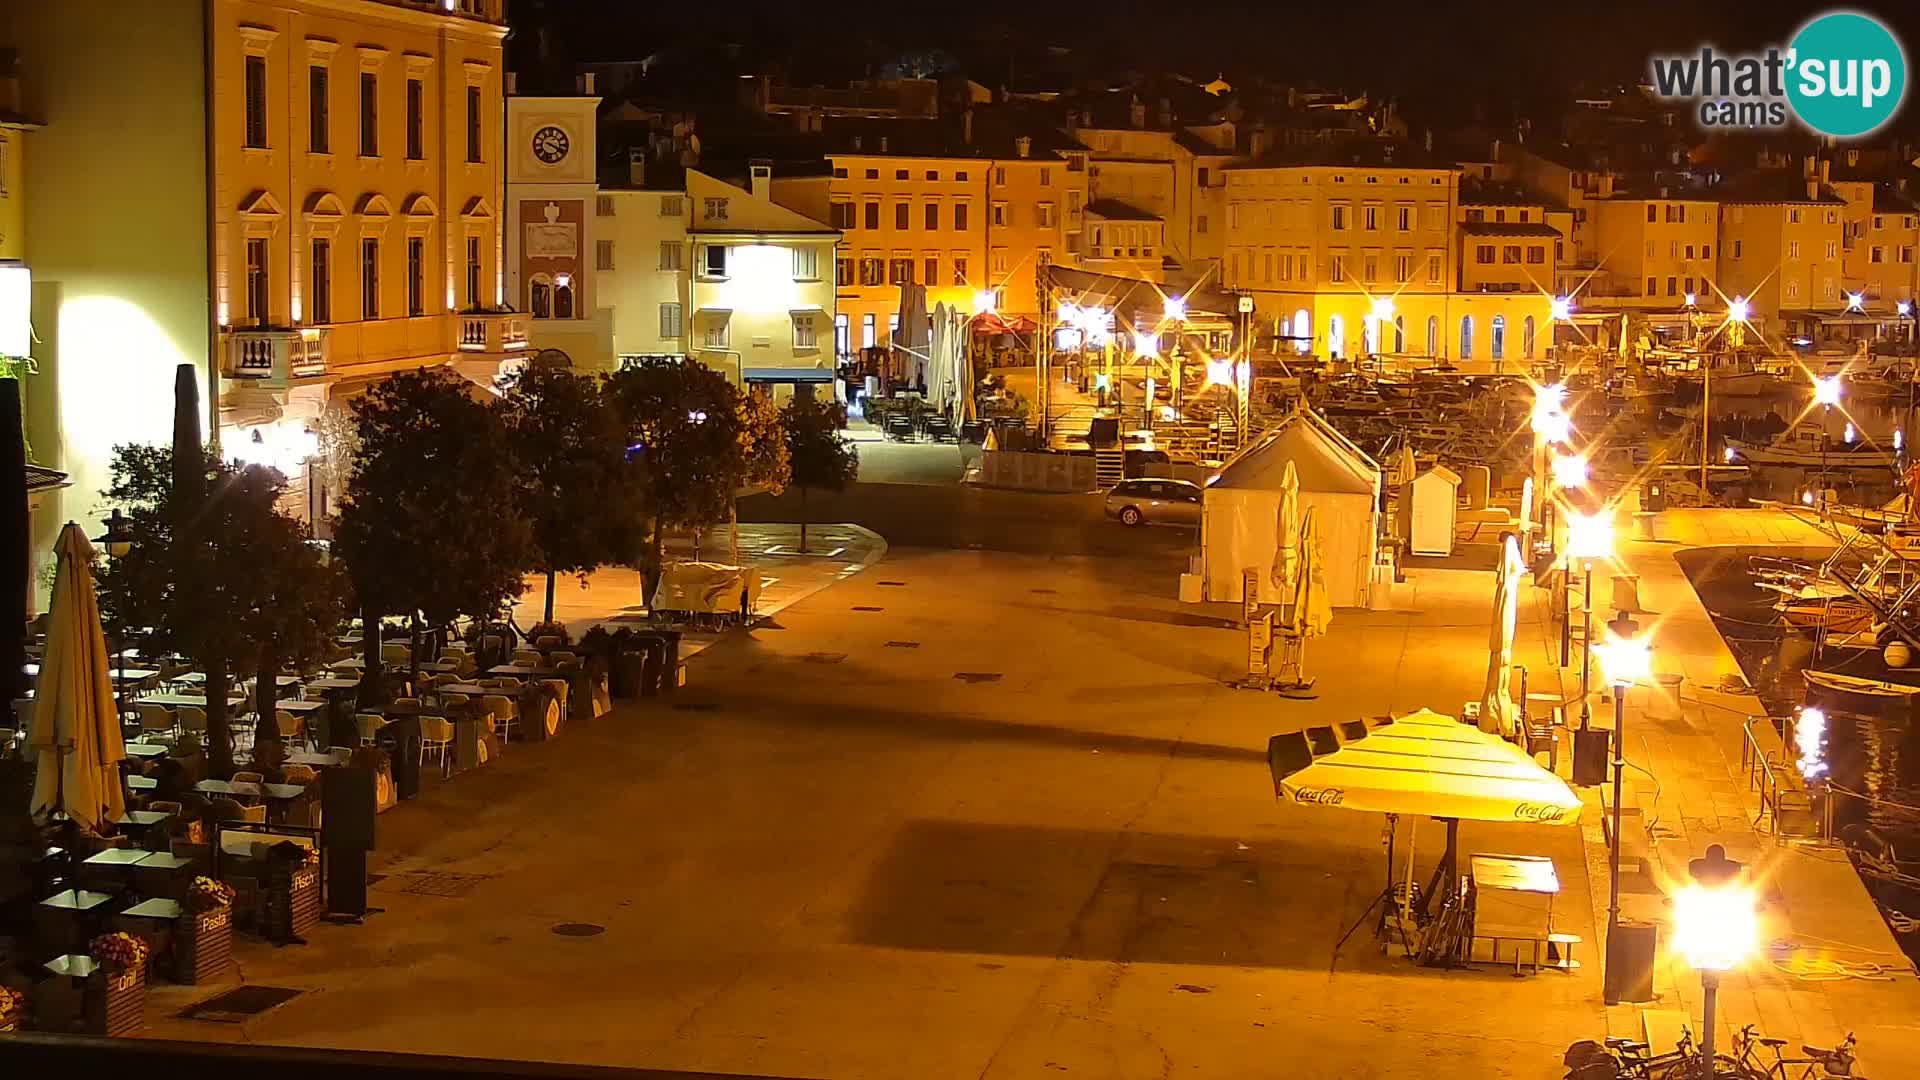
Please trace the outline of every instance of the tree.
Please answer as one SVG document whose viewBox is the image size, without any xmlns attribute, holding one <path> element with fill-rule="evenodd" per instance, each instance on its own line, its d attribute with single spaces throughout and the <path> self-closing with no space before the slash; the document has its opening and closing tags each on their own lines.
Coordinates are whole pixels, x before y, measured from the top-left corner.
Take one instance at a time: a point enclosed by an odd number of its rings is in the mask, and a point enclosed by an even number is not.
<svg viewBox="0 0 1920 1080">
<path fill-rule="evenodd" d="M 619 419 L 607 405 L 600 381 L 557 366 L 530 364 L 508 378 L 498 410 L 523 483 L 519 499 L 531 525 L 536 554 L 534 567 L 546 575 L 544 622 L 553 622 L 556 575 L 562 573 L 583 575 L 605 563 L 618 561 L 634 550 L 640 536 L 640 497 Z"/>
<path fill-rule="evenodd" d="M 743 475 L 735 485 L 729 505 L 731 560 L 739 564 L 737 500 L 741 487 L 754 487 L 774 496 L 781 494 L 791 481 L 792 469 L 781 409 L 766 395 L 754 391 L 741 395 L 741 429 L 740 433 Z"/>
<path fill-rule="evenodd" d="M 523 587 L 523 576 L 536 560 L 531 527 L 519 504 L 518 468 L 497 413 L 474 399 L 465 380 L 441 367 L 400 373 L 377 384 L 353 404 L 359 449 L 349 472 L 335 529 L 335 549 L 347 566 L 364 624 L 366 666 L 360 693 L 362 704 L 377 703 L 385 694 L 379 655 L 381 618 L 389 614 L 409 617 L 415 666 L 420 658 L 421 620 L 442 628 L 460 617 L 493 618 Z"/>
<path fill-rule="evenodd" d="M 152 646 L 186 655 L 206 672 L 208 754 L 213 770 L 225 776 L 232 771 L 231 723 L 227 712 L 230 661 L 279 648 L 279 633 L 293 634 L 287 614 L 261 615 L 295 596 L 326 592 L 325 575 L 305 541 L 304 527 L 276 509 L 286 480 L 267 467 L 203 463 L 193 476 L 205 478 L 196 509 L 187 514 L 175 483 L 181 469 L 169 447 L 123 446 L 115 449 L 107 498 L 123 511 L 129 546 L 123 555 L 107 561 L 100 572 L 103 605 L 115 624 L 150 628 L 144 636 Z M 301 607 L 308 622 L 287 647 L 289 656 L 310 656 L 316 651 L 310 641 L 338 626 L 325 604 Z"/>
<path fill-rule="evenodd" d="M 727 518 L 735 489 L 746 472 L 740 394 L 721 374 L 695 361 L 648 357 L 606 377 L 605 392 L 623 427 L 649 521 L 641 567 L 646 597 L 651 599 L 662 571 L 665 529 L 672 527 L 704 528 Z"/>
<path fill-rule="evenodd" d="M 841 433 L 845 423 L 845 407 L 835 403 L 795 399 L 781 411 L 791 464 L 791 480 L 801 493 L 801 524 L 800 551 L 807 551 L 807 494 L 810 489 L 841 490 L 858 475 L 858 449 Z"/>
</svg>

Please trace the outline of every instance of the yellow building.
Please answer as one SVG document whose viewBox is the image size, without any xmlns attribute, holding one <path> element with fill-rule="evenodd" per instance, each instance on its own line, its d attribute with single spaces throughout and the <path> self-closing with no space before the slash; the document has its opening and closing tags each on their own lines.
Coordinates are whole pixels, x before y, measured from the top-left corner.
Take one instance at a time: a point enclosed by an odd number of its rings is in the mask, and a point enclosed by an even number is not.
<svg viewBox="0 0 1920 1080">
<path fill-rule="evenodd" d="M 1802 171 L 1766 170 L 1735 179 L 1721 196 L 1718 278 L 1720 290 L 1747 303 L 1757 327 L 1770 336 L 1810 336 L 1822 317 L 1840 314 L 1847 306 L 1841 287 L 1842 202 L 1810 160 Z"/>
<path fill-rule="evenodd" d="M 1565 236 L 1548 222 L 1548 208 L 1519 186 L 1491 180 L 1485 175 L 1463 177 L 1459 195 L 1456 281 L 1464 292 L 1516 292 L 1553 293 L 1557 268 L 1566 246 Z"/>
<path fill-rule="evenodd" d="M 296 508 L 322 518 L 332 501 L 323 476 L 304 467 L 317 448 L 320 415 L 367 381 L 399 369 L 514 351 L 517 316 L 474 312 L 501 303 L 499 229 L 502 1 L 478 0 L 428 4 L 351 0 L 214 0 L 207 4 L 127 4 L 103 0 L 65 0 L 56 4 L 0 4 L 0 43 L 22 51 L 24 108 L 59 119 L 27 164 L 41 373 L 33 390 L 55 404 L 29 428 L 37 449 L 75 478 L 65 516 L 96 518 L 113 445 L 170 438 L 173 368 L 184 361 L 203 372 L 210 431 L 228 457 L 271 462 L 290 474 Z"/>
<path fill-rule="evenodd" d="M 612 316 L 603 305 L 599 278 L 605 254 L 601 232 L 605 219 L 598 197 L 595 111 L 600 101 L 585 84 L 579 94 L 559 96 L 526 96 L 509 89 L 506 126 L 506 266 L 504 291 L 510 305 L 526 313 L 530 350 L 560 350 L 579 370 L 606 371 L 613 367 Z"/>
<path fill-rule="evenodd" d="M 1458 279 L 1455 219 L 1459 210 L 1459 174 L 1453 167 L 1402 145 L 1366 143 L 1289 151 L 1227 170 L 1226 286 L 1252 295 L 1259 322 L 1291 337 L 1299 351 L 1344 359 L 1373 354 L 1427 357 L 1499 369 L 1504 363 L 1542 357 L 1549 343 L 1550 296 L 1544 291 L 1466 292 Z"/>
<path fill-rule="evenodd" d="M 597 259 L 600 295 L 612 312 L 612 349 L 618 358 L 653 356 L 684 356 L 688 354 L 687 288 L 690 278 L 685 183 L 673 187 L 649 190 L 601 189 L 596 200 L 604 258 Z"/>
<path fill-rule="evenodd" d="M 1845 205 L 1842 209 L 1842 289 L 1850 311 L 1880 319 L 1899 317 L 1898 304 L 1914 300 L 1920 264 L 1916 262 L 1916 247 L 1920 247 L 1920 208 L 1890 185 L 1843 166 L 1830 185 Z"/>
<path fill-rule="evenodd" d="M 988 190 L 986 287 L 996 295 L 996 310 L 1007 316 L 1038 317 L 1037 267 L 1042 262 L 1074 267 L 1085 249 L 1082 237 L 1087 228 L 1087 178 L 1080 146 L 1053 132 L 1054 140 L 1050 145 L 1025 134 L 1013 137 L 1013 155 L 997 157 L 992 163 Z"/>
<path fill-rule="evenodd" d="M 26 258 L 25 167 L 27 152 L 26 134 L 40 126 L 19 109 L 17 74 L 10 70 L 0 70 L 0 261 L 24 262 Z M 0 56 L 0 65 L 7 62 Z"/>
<path fill-rule="evenodd" d="M 1702 309 L 1721 310 L 1725 305 L 1712 286 L 1716 278 L 1721 213 L 1719 203 L 1703 198 L 1640 197 L 1621 194 L 1587 204 L 1597 252 L 1597 270 L 1591 286 L 1576 293 L 1581 307 L 1679 312 L 1691 299 Z"/>
</svg>

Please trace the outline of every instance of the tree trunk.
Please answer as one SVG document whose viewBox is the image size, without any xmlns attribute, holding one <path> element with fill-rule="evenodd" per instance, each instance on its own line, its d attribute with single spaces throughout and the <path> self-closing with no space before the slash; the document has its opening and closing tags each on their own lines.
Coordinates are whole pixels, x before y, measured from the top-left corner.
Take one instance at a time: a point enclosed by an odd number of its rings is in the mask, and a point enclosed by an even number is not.
<svg viewBox="0 0 1920 1080">
<path fill-rule="evenodd" d="M 731 564 L 735 566 L 741 565 L 740 556 L 737 505 L 737 498 L 730 499 L 730 556 Z"/>
<path fill-rule="evenodd" d="M 380 654 L 381 613 L 372 607 L 362 607 L 363 675 L 356 695 L 357 707 L 362 711 L 373 711 L 387 703 Z"/>
<path fill-rule="evenodd" d="M 230 778 L 234 770 L 231 729 L 228 707 L 228 696 L 230 682 L 226 656 L 210 656 L 203 661 L 207 676 L 205 685 L 207 729 L 206 734 L 209 770 L 213 777 L 223 779 Z"/>
<path fill-rule="evenodd" d="M 410 635 L 408 688 L 410 696 L 418 696 L 419 680 L 419 667 L 421 660 L 422 637 L 418 613 L 409 616 L 408 624 Z"/>
<path fill-rule="evenodd" d="M 255 679 L 256 687 L 254 696 L 256 715 L 254 742 L 256 760 L 263 740 L 277 740 L 279 736 L 277 713 L 277 689 L 278 659 L 270 644 L 263 643 Z"/>
<path fill-rule="evenodd" d="M 642 602 L 651 611 L 651 601 L 657 589 L 663 568 L 664 521 L 657 514 L 653 520 L 652 529 L 642 557 L 642 583 L 643 591 Z"/>
<path fill-rule="evenodd" d="M 808 520 L 807 503 L 807 487 L 803 485 L 799 487 L 801 511 L 799 552 L 803 554 L 807 553 L 808 548 L 807 529 Z"/>
<path fill-rule="evenodd" d="M 551 624 L 554 619 L 554 604 L 556 585 L 556 572 L 550 568 L 546 573 L 546 592 L 544 610 L 543 624 Z"/>
</svg>

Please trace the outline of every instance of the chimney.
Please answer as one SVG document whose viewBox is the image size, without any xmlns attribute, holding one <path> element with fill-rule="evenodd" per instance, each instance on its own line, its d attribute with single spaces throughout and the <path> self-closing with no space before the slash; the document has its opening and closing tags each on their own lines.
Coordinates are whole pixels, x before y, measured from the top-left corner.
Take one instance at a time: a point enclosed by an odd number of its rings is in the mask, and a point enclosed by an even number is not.
<svg viewBox="0 0 1920 1080">
<path fill-rule="evenodd" d="M 1129 117 L 1131 127 L 1135 129 L 1144 129 L 1146 125 L 1146 105 L 1137 98 L 1131 102 Z"/>
<path fill-rule="evenodd" d="M 1423 143 L 1425 151 L 1432 152 L 1433 148 L 1433 134 L 1431 128 L 1427 128 L 1424 133 Z"/>
<path fill-rule="evenodd" d="M 1819 161 L 1818 168 L 1818 179 L 1823 186 L 1829 182 L 1830 172 L 1830 160 L 1824 158 Z"/>
<path fill-rule="evenodd" d="M 882 154 L 888 152 L 889 146 L 889 136 L 883 134 L 879 136 L 878 149 Z"/>
<path fill-rule="evenodd" d="M 593 96 L 596 91 L 596 78 L 595 73 L 588 71 L 579 74 L 576 79 L 577 87 L 577 93 L 582 96 Z"/>
<path fill-rule="evenodd" d="M 863 136 L 857 133 L 852 136 L 851 141 L 852 149 L 856 151 L 862 150 L 863 146 Z"/>
<path fill-rule="evenodd" d="M 1490 148 L 1490 160 L 1497 163 L 1500 159 L 1500 155 L 1502 144 L 1500 139 L 1496 138 L 1492 140 Z"/>
<path fill-rule="evenodd" d="M 1816 200 L 1819 195 L 1819 183 L 1817 179 L 1809 177 L 1806 181 L 1807 200 L 1811 201 Z"/>
<path fill-rule="evenodd" d="M 1803 158 L 1803 178 L 1812 179 L 1815 175 L 1815 158 L 1810 155 Z"/>
<path fill-rule="evenodd" d="M 629 183 L 636 187 L 644 188 L 646 179 L 646 152 L 644 148 L 636 147 L 630 147 L 628 151 L 628 177 Z"/>
<path fill-rule="evenodd" d="M 1173 116 L 1170 98 L 1162 97 L 1157 101 L 1156 118 L 1157 127 L 1171 128 Z"/>
<path fill-rule="evenodd" d="M 1014 143 L 1016 156 L 1023 159 L 1028 158 L 1030 154 L 1032 141 L 1029 136 L 1022 135 L 1015 138 Z"/>
<path fill-rule="evenodd" d="M 1859 159 L 1859 152 L 1858 148 L 1848 148 L 1846 152 L 1846 159 L 1848 167 L 1854 167 L 1858 165 Z"/>
<path fill-rule="evenodd" d="M 762 160 L 749 162 L 750 190 L 756 199 L 771 200 L 771 164 Z"/>
<path fill-rule="evenodd" d="M 973 110 L 970 106 L 962 109 L 961 120 L 962 145 L 971 146 L 973 142 Z"/>
<path fill-rule="evenodd" d="M 514 96 L 517 92 L 517 72 L 511 71 L 505 72 L 505 95 L 509 97 Z"/>
</svg>

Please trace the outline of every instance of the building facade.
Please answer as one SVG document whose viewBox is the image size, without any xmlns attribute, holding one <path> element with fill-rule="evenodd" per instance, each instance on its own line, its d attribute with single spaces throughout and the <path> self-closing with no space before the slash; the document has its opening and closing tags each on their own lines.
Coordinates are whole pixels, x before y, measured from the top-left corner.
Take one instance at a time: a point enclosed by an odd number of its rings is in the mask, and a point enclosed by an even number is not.
<svg viewBox="0 0 1920 1080">
<path fill-rule="evenodd" d="M 1841 288 L 1841 213 L 1845 204 L 1818 179 L 1778 171 L 1753 178 L 1721 199 L 1718 287 L 1729 296 L 1743 298 L 1766 333 L 1809 334 L 1823 315 L 1838 315 L 1847 307 Z"/>
<path fill-rule="evenodd" d="M 535 352 L 551 349 L 565 352 L 575 367 L 589 371 L 609 371 L 614 361 L 611 313 L 603 307 L 601 282 L 605 252 L 597 177 L 596 114 L 599 98 L 593 95 L 533 96 L 513 94 L 507 100 L 507 220 L 506 295 L 510 304 L 526 314 L 530 348 Z"/>
<path fill-rule="evenodd" d="M 1717 202 L 1701 198 L 1634 197 L 1623 195 L 1589 202 L 1590 219 L 1598 253 L 1596 263 L 1602 287 L 1592 291 L 1590 306 L 1642 310 L 1680 310 L 1691 302 L 1718 310 L 1726 303 L 1716 292 L 1721 208 Z"/>
<path fill-rule="evenodd" d="M 601 190 L 595 201 L 602 248 L 596 256 L 600 278 L 600 295 L 611 311 L 613 349 L 617 359 L 648 356 L 686 356 L 689 352 L 687 309 L 690 272 L 687 199 L 684 184 L 667 190 Z"/>
</svg>

